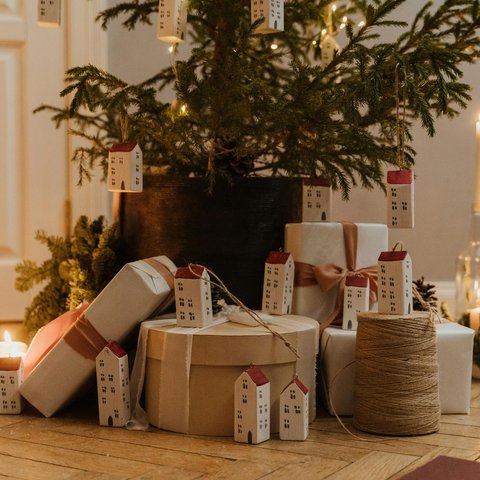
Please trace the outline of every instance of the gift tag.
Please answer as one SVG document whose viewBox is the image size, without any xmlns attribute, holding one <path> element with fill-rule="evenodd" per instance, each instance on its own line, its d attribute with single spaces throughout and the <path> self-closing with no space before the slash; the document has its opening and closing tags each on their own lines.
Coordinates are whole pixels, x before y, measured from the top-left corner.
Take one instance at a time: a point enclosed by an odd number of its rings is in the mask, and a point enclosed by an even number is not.
<svg viewBox="0 0 480 480">
<path fill-rule="evenodd" d="M 142 192 L 143 188 L 143 158 L 142 151 L 137 143 L 119 143 L 113 145 L 109 151 L 107 180 L 108 190 L 114 192 Z"/>
<path fill-rule="evenodd" d="M 256 29 L 256 33 L 260 33 L 265 34 L 283 31 L 284 27 L 284 0 L 251 0 L 251 22 L 254 23 L 263 17 L 263 21 Z"/>
<path fill-rule="evenodd" d="M 414 172 L 410 170 L 387 171 L 387 223 L 390 228 L 414 228 Z"/>
</svg>

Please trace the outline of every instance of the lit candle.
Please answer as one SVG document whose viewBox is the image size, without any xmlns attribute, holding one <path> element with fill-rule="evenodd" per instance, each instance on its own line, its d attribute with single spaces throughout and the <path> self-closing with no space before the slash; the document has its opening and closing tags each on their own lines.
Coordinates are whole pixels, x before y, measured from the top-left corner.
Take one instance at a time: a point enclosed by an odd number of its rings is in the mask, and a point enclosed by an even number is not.
<svg viewBox="0 0 480 480">
<path fill-rule="evenodd" d="M 476 307 L 471 310 L 469 314 L 469 325 L 475 332 L 475 334 L 477 334 L 479 329 L 480 323 L 480 307 Z"/>
<path fill-rule="evenodd" d="M 475 181 L 475 185 L 473 207 L 473 212 L 480 212 L 480 114 L 479 119 L 476 123 L 476 160 Z"/>
<path fill-rule="evenodd" d="M 11 337 L 8 331 L 4 330 L 4 341 L 0 343 L 0 358 L 9 357 L 24 357 L 27 350 L 27 346 L 24 342 L 12 341 Z"/>
</svg>

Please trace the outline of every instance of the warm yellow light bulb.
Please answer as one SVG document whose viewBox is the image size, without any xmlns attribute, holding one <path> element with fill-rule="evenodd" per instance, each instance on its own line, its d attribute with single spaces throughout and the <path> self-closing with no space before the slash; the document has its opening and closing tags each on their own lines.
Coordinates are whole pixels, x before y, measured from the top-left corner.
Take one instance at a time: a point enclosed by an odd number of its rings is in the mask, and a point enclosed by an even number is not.
<svg viewBox="0 0 480 480">
<path fill-rule="evenodd" d="M 312 43 L 313 46 L 316 46 L 317 45 L 317 41 L 315 40 L 313 40 Z"/>
<path fill-rule="evenodd" d="M 367 24 L 366 23 L 365 21 L 361 21 L 358 23 L 358 27 L 362 28 L 363 27 Z"/>
<path fill-rule="evenodd" d="M 338 9 L 337 8 L 336 4 L 332 4 L 331 7 L 332 12 L 334 12 Z"/>
<path fill-rule="evenodd" d="M 272 50 L 276 50 L 278 47 L 279 46 L 275 43 L 272 43 L 270 46 L 270 47 Z"/>
<path fill-rule="evenodd" d="M 328 31 L 325 27 L 323 30 L 322 28 L 321 35 L 323 36 L 327 34 L 328 32 Z"/>
<path fill-rule="evenodd" d="M 174 49 L 174 45 L 170 45 L 170 47 L 168 49 L 169 53 L 173 53 Z"/>
<path fill-rule="evenodd" d="M 345 23 L 341 23 L 339 27 L 340 29 L 344 29 L 346 25 Z"/>
<path fill-rule="evenodd" d="M 342 22 L 346 23 L 348 20 L 347 16 L 343 16 L 342 18 Z"/>
<path fill-rule="evenodd" d="M 183 114 L 185 114 L 187 110 L 187 108 L 185 104 L 183 104 L 180 108 L 180 112 Z"/>
</svg>

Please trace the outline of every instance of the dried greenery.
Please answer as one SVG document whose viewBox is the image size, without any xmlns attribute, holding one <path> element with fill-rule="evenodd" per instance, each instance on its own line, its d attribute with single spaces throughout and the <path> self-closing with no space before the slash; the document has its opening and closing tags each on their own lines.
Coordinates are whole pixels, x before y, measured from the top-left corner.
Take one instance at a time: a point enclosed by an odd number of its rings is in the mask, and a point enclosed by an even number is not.
<svg viewBox="0 0 480 480">
<path fill-rule="evenodd" d="M 15 286 L 18 291 L 25 292 L 39 285 L 43 287 L 36 295 L 30 305 L 26 308 L 24 325 L 30 334 L 35 333 L 39 328 L 68 310 L 76 308 L 80 303 L 92 301 L 123 265 L 119 238 L 116 225 L 106 227 L 103 216 L 91 221 L 85 216 L 81 216 L 74 227 L 73 235 L 69 238 L 48 235 L 43 231 L 36 232 L 36 239 L 47 247 L 51 254 L 50 258 L 39 264 L 30 260 L 25 260 L 16 266 L 17 275 Z"/>
<path fill-rule="evenodd" d="M 66 74 L 67 86 L 61 95 L 72 95 L 68 108 L 42 106 L 39 110 L 50 110 L 57 125 L 68 120 L 74 125 L 73 132 L 87 141 L 74 155 L 82 180 L 89 177 L 93 165 L 105 166 L 109 147 L 122 139 L 121 124 L 128 125 L 128 139 L 141 144 L 146 165 L 159 166 L 164 174 L 207 176 L 213 181 L 218 176 L 232 178 L 239 175 L 289 175 L 326 176 L 346 198 L 351 187 L 358 184 L 365 188 L 383 187 L 383 165 L 407 167 L 413 163 L 415 154 L 411 146 L 413 122 L 418 120 L 430 136 L 435 134 L 435 119 L 441 116 L 454 117 L 470 99 L 468 84 L 462 83 L 462 64 L 474 62 L 479 52 L 479 0 L 445 0 L 436 9 L 431 1 L 418 2 L 419 11 L 410 25 L 396 19 L 396 13 L 407 0 L 368 0 L 336 1 L 337 10 L 332 15 L 331 0 L 286 0 L 284 32 L 267 35 L 256 34 L 250 19 L 250 0 L 189 0 L 188 32 L 192 50 L 189 58 L 163 70 L 140 84 L 132 85 L 91 65 L 72 68 Z M 121 2 L 98 16 L 104 27 L 120 18 L 125 29 L 133 29 L 142 24 L 155 23 L 158 0 Z M 346 40 L 331 62 L 323 66 L 319 60 L 326 27 L 335 34 L 345 14 L 349 19 L 344 29 Z M 157 93 L 166 88 L 174 88 L 177 98 L 173 105 L 159 101 Z M 397 32 L 394 42 L 381 40 L 385 30 Z M 401 145 L 405 155 L 399 160 L 396 143 Z M 359 18 L 364 20 L 364 26 L 357 27 Z M 269 47 L 273 41 L 279 46 L 274 50 Z"/>
</svg>

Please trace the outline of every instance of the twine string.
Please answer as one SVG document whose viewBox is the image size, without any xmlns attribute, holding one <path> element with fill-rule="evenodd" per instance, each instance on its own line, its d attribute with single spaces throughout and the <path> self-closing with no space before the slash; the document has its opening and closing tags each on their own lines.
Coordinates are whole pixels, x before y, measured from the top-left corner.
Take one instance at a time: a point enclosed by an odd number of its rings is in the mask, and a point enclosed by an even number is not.
<svg viewBox="0 0 480 480">
<path fill-rule="evenodd" d="M 355 389 L 354 425 L 363 431 L 393 435 L 416 435 L 430 433 L 438 430 L 439 426 L 440 411 L 438 387 L 438 371 L 436 338 L 432 315 L 421 312 L 417 314 L 393 316 L 377 314 L 361 314 L 357 333 L 356 356 L 357 363 Z"/>
<path fill-rule="evenodd" d="M 234 303 L 242 309 L 255 321 L 276 337 L 280 339 L 291 352 L 298 358 L 300 358 L 297 349 L 286 337 L 272 329 L 257 313 L 248 307 L 228 289 L 221 279 L 211 270 L 203 265 L 190 263 L 188 266 L 190 272 L 198 278 L 202 277 L 195 272 L 192 267 L 202 267 L 217 281 L 207 280 L 210 284 L 220 289 L 229 296 Z"/>
<path fill-rule="evenodd" d="M 405 133 L 406 111 L 406 82 L 403 83 L 402 92 L 402 115 L 400 112 L 400 84 L 399 71 L 400 63 L 397 63 L 395 70 L 395 93 L 396 115 L 397 162 L 397 167 L 401 170 L 405 168 L 405 153 L 404 149 L 405 145 Z"/>
<path fill-rule="evenodd" d="M 128 116 L 125 112 L 120 115 L 119 123 L 120 122 L 121 143 L 126 143 L 128 139 L 128 131 L 129 125 Z"/>
</svg>

